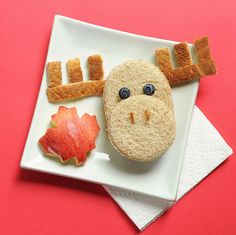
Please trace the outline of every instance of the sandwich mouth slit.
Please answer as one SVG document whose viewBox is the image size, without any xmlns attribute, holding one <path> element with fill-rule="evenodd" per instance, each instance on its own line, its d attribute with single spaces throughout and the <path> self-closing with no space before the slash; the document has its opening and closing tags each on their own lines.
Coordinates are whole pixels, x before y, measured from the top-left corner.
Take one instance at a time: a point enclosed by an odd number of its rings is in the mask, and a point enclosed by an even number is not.
<svg viewBox="0 0 236 235">
<path fill-rule="evenodd" d="M 130 118 L 131 124 L 135 124 L 134 113 L 132 111 L 130 114 Z"/>
<path fill-rule="evenodd" d="M 147 110 L 145 110 L 144 115 L 147 122 L 149 122 L 150 118 L 150 112 Z"/>
</svg>

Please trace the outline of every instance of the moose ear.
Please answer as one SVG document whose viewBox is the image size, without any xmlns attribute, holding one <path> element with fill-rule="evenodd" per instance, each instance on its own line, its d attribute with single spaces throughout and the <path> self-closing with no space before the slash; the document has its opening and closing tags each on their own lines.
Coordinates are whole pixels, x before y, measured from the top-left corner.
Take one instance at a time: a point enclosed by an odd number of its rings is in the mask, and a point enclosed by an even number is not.
<svg viewBox="0 0 236 235">
<path fill-rule="evenodd" d="M 211 75 L 216 73 L 215 61 L 211 57 L 210 50 L 207 37 L 203 37 L 198 39 L 194 43 L 194 48 L 197 56 L 198 62 L 197 64 L 193 64 L 192 61 L 188 45 L 186 42 L 184 42 L 174 45 L 174 51 L 178 67 L 174 68 L 171 62 L 170 53 L 168 48 L 163 48 L 157 49 L 155 54 L 156 58 L 157 64 L 162 72 L 164 73 L 170 84 L 170 85 L 174 85 L 180 83 L 190 81 L 203 76 Z"/>
</svg>

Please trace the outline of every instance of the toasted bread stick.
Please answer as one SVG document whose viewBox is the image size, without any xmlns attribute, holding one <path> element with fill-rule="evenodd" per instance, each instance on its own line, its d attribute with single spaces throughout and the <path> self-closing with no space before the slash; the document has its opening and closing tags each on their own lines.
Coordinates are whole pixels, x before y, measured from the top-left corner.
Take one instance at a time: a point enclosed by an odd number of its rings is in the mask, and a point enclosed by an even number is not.
<svg viewBox="0 0 236 235">
<path fill-rule="evenodd" d="M 204 62 L 212 60 L 211 59 L 210 49 L 208 43 L 208 38 L 206 37 L 201 37 L 203 38 L 196 39 L 194 43 L 195 49 L 197 55 L 198 61 L 199 63 Z"/>
<path fill-rule="evenodd" d="M 62 83 L 62 77 L 61 66 L 61 62 L 55 61 L 57 62 L 49 62 L 47 66 L 48 80 L 48 87 L 52 88 L 53 87 L 60 86 Z"/>
<path fill-rule="evenodd" d="M 88 57 L 88 63 L 89 75 L 89 79 L 92 80 L 99 80 L 104 78 L 103 65 L 103 61 L 101 56 L 99 55 L 93 55 Z"/>
<path fill-rule="evenodd" d="M 214 60 L 212 60 L 208 61 L 202 62 L 198 64 L 202 72 L 203 76 L 209 75 L 216 74 L 216 68 Z"/>
<path fill-rule="evenodd" d="M 103 88 L 105 83 L 105 80 L 101 79 L 103 80 L 91 81 L 86 81 L 68 84 L 50 88 L 47 89 L 47 93 L 48 99 L 51 102 L 57 102 L 64 101 L 81 98 L 81 97 L 94 96 L 101 96 L 103 92 Z"/>
<path fill-rule="evenodd" d="M 80 60 L 81 59 L 78 58 L 74 59 L 68 60 L 67 65 L 67 69 L 69 81 L 71 83 L 79 82 L 83 81 L 83 77 L 81 68 L 80 64 Z"/>
<path fill-rule="evenodd" d="M 161 71 L 164 72 L 164 71 L 167 72 L 167 73 L 172 71 L 172 65 L 170 55 L 169 49 L 167 48 L 160 48 L 155 51 L 156 58 L 156 62 Z"/>
<path fill-rule="evenodd" d="M 179 66 L 181 67 L 188 66 L 192 64 L 190 53 L 188 46 L 186 42 L 181 42 L 183 43 L 175 44 L 174 46 L 174 50 L 177 61 Z"/>
</svg>

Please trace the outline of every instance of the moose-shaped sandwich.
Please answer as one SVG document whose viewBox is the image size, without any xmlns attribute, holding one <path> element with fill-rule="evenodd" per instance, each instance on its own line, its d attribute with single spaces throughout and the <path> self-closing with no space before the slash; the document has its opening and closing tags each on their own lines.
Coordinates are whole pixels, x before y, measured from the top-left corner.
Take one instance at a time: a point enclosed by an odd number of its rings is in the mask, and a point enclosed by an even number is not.
<svg viewBox="0 0 236 235">
<path fill-rule="evenodd" d="M 103 95 L 103 102 L 108 136 L 113 146 L 119 153 L 127 158 L 135 161 L 144 162 L 151 161 L 163 155 L 171 145 L 175 137 L 176 129 L 175 115 L 171 93 L 171 87 L 173 85 L 216 73 L 215 63 L 211 57 L 207 36 L 194 41 L 194 46 L 198 61 L 198 63 L 193 65 L 187 42 L 185 42 L 174 45 L 174 50 L 178 67 L 174 69 L 171 62 L 169 49 L 165 48 L 158 48 L 155 53 L 157 66 L 147 62 L 139 60 L 133 60 L 127 61 L 119 65 L 112 70 L 106 80 L 103 77 L 103 64 L 101 56 L 97 55 L 88 57 L 88 65 L 90 81 L 83 81 L 83 78 L 79 59 L 69 60 L 67 64 L 68 75 L 70 83 L 62 86 L 61 62 L 50 62 L 48 65 L 48 71 L 49 83 L 47 91 L 48 100 L 51 102 L 58 102 L 67 100 L 76 99 L 87 96 Z"/>
</svg>

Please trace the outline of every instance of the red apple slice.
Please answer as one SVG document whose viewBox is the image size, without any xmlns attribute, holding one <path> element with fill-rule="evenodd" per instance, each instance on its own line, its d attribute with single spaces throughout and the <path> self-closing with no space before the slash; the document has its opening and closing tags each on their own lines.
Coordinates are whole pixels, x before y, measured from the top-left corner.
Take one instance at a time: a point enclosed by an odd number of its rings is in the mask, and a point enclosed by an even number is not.
<svg viewBox="0 0 236 235">
<path fill-rule="evenodd" d="M 44 136 L 39 139 L 39 143 L 43 150 L 46 155 L 51 155 L 56 156 L 60 158 L 62 162 L 64 162 L 72 158 L 76 158 L 76 164 L 79 165 L 84 164 L 87 158 L 87 153 L 95 148 L 95 140 L 98 134 L 100 129 L 96 120 L 96 116 L 91 116 L 86 113 L 80 118 L 75 107 L 69 108 L 63 107 L 65 106 L 60 106 L 58 112 L 51 117 L 52 121 L 53 127 L 48 129 L 47 130 Z"/>
</svg>

